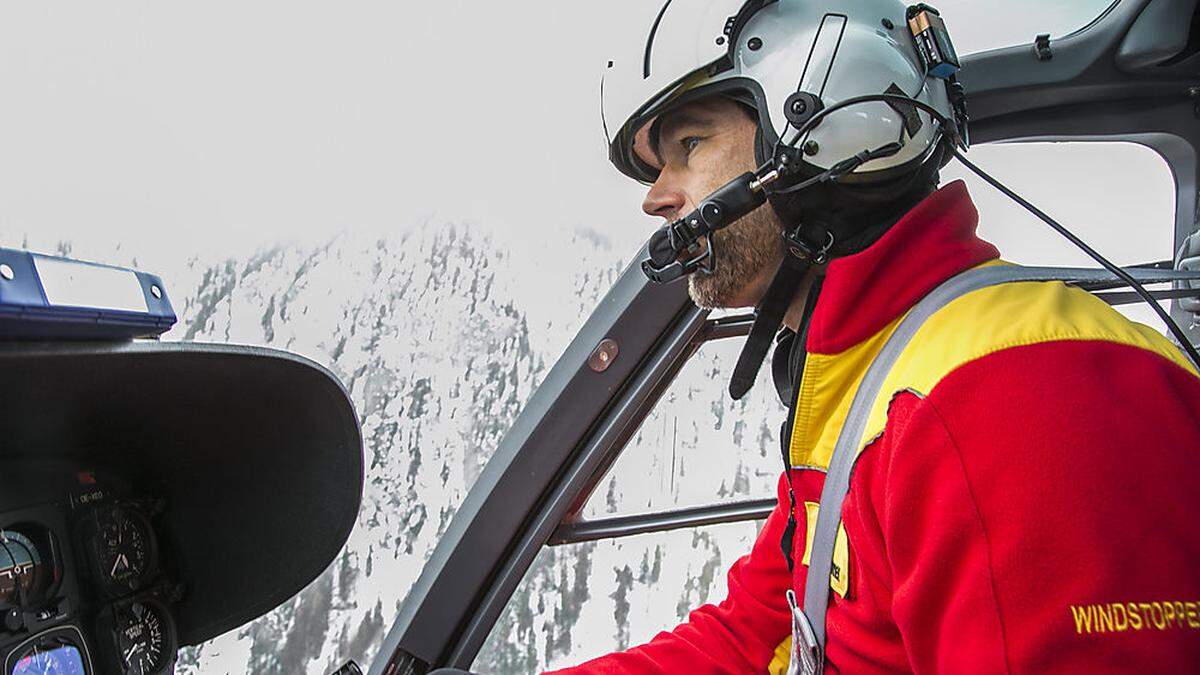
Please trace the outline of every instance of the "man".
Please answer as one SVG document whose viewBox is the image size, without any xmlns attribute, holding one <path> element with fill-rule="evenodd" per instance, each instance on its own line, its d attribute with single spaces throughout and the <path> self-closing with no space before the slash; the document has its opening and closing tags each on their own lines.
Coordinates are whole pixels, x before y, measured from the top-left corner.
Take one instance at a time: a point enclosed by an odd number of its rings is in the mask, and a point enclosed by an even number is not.
<svg viewBox="0 0 1200 675">
<path fill-rule="evenodd" d="M 825 672 L 1192 672 L 1200 665 L 1200 492 L 1192 487 L 1200 470 L 1200 380 L 1182 353 L 1157 332 L 1124 319 L 1086 292 L 1053 282 L 1006 284 L 968 294 L 936 313 L 900 357 L 851 477 L 829 578 Z M 953 87 L 929 76 L 936 68 L 904 32 L 915 13 L 887 0 L 781 2 L 735 3 L 695 44 L 727 44 L 712 63 L 700 60 L 695 69 L 654 74 L 664 38 L 706 25 L 678 2 L 660 11 L 637 71 L 652 93 L 608 123 L 613 160 L 622 171 L 651 184 L 642 208 L 670 222 L 695 211 L 713 191 L 778 154 L 790 133 L 808 165 L 791 184 L 819 175 L 841 159 L 902 134 L 904 149 L 807 190 L 767 192 L 770 202 L 714 233 L 708 264 L 688 277 L 691 298 L 704 307 L 759 307 L 779 289 L 788 255 L 803 261 L 786 292 L 785 330 L 772 362 L 778 387 L 790 411 L 783 435 L 785 466 L 778 502 L 750 553 L 731 566 L 726 600 L 694 610 L 687 622 L 639 647 L 594 660 L 562 673 L 782 673 L 797 668 L 788 591 L 804 598 L 809 551 L 829 457 L 859 382 L 901 316 L 940 283 L 970 268 L 997 264 L 997 249 L 976 237 L 977 213 L 960 181 L 933 191 L 946 144 L 953 142 Z M 802 115 L 780 114 L 796 77 L 770 79 L 754 69 L 754 58 L 778 68 L 788 53 L 804 88 L 827 107 L 857 95 L 910 90 L 942 115 L 918 117 L 883 100 L 865 104 L 875 115 L 831 114 L 809 130 Z M 789 231 L 813 243 L 796 252 Z"/>
</svg>

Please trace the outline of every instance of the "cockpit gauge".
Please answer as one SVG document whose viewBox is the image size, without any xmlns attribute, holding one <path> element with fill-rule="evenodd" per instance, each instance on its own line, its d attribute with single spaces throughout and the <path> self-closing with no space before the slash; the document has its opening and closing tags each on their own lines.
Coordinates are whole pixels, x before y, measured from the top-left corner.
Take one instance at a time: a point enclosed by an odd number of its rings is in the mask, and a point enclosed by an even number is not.
<svg viewBox="0 0 1200 675">
<path fill-rule="evenodd" d="M 154 568 L 156 545 L 153 531 L 147 518 L 134 508 L 124 505 L 117 505 L 96 511 L 93 515 L 88 517 L 87 540 L 87 549 L 92 560 L 93 572 L 111 595 L 120 595 L 141 589 Z"/>
<path fill-rule="evenodd" d="M 45 631 L 24 642 L 10 653 L 5 662 L 5 675 L 91 675 L 92 671 L 89 654 L 80 632 L 74 626 L 63 626 Z"/>
<path fill-rule="evenodd" d="M 53 577 L 52 560 L 49 552 L 42 551 L 29 535 L 13 529 L 0 530 L 0 606 L 23 606 L 35 601 L 49 585 Z"/>
<path fill-rule="evenodd" d="M 174 662 L 177 648 L 170 616 L 164 605 L 154 600 L 146 599 L 113 608 L 113 623 L 111 631 L 115 642 L 116 653 L 123 675 L 155 675 L 168 672 Z"/>
</svg>

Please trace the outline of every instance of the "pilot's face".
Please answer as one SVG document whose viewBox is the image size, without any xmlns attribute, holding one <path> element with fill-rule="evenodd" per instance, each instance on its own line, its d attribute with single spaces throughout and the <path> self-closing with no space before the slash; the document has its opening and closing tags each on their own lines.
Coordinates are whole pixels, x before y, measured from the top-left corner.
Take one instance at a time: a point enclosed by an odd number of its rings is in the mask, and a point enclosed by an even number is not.
<svg viewBox="0 0 1200 675">
<path fill-rule="evenodd" d="M 738 175 L 755 169 L 754 149 L 756 124 L 740 105 L 729 99 L 713 96 L 674 108 L 640 130 L 634 145 L 640 160 L 662 171 L 644 199 L 643 211 L 672 221 L 694 210 L 701 200 Z M 756 306 L 765 291 L 783 255 L 780 223 L 771 207 L 761 207 L 715 234 L 715 271 L 710 274 L 700 270 L 689 277 L 689 291 L 693 300 L 703 308 Z"/>
</svg>

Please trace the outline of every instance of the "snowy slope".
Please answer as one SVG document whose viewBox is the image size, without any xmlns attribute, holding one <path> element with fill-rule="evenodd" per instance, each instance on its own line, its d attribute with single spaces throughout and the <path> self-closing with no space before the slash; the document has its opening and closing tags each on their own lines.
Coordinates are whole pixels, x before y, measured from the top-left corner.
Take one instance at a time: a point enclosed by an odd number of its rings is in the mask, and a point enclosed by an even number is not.
<svg viewBox="0 0 1200 675">
<path fill-rule="evenodd" d="M 365 665 L 374 657 L 395 611 L 466 493 L 531 392 L 625 264 L 602 236 L 586 231 L 558 233 L 549 241 L 510 247 L 471 227 L 429 224 L 383 239 L 345 234 L 323 244 L 276 247 L 228 260 L 192 260 L 184 270 L 168 271 L 182 325 L 170 334 L 175 339 L 261 344 L 299 352 L 329 366 L 349 388 L 363 425 L 367 485 L 357 525 L 340 557 L 301 594 L 259 620 L 180 655 L 180 673 L 328 673 L 350 657 Z M 756 526 L 745 524 L 548 549 L 539 556 L 476 663 L 480 672 L 524 674 L 641 642 L 686 616 L 687 610 L 724 594 L 724 568 L 751 545 Z M 646 424 L 588 509 L 590 515 L 621 513 L 727 498 L 771 494 L 778 461 L 769 390 L 761 386 L 750 404 L 725 401 L 719 367 L 736 353 L 736 342 L 697 358 Z M 539 275 L 538 260 L 567 251 L 572 265 L 547 265 Z"/>
</svg>

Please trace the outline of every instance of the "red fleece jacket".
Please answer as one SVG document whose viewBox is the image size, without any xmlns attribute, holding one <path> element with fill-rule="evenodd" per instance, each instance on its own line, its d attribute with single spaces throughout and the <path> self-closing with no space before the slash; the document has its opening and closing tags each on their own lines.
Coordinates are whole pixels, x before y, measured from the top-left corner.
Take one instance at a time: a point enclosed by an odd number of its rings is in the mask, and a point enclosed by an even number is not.
<svg viewBox="0 0 1200 675">
<path fill-rule="evenodd" d="M 883 434 L 865 449 L 857 463 L 842 515 L 849 541 L 850 585 L 845 597 L 833 596 L 827 618 L 829 672 L 1013 673 L 1200 672 L 1200 451 L 1200 378 L 1153 351 L 1101 340 L 1059 340 L 1002 349 L 955 368 L 925 396 L 903 392 L 892 401 Z M 995 249 L 974 236 L 977 217 L 962 183 L 952 183 L 919 205 L 867 251 L 831 263 L 808 335 L 809 354 L 836 354 L 875 334 L 947 277 L 996 256 Z M 559 672 L 571 675 L 631 673 L 764 673 L 791 628 L 784 593 L 790 586 L 803 598 L 804 565 L 790 575 L 779 544 L 788 515 L 787 482 L 780 480 L 780 500 L 750 553 L 731 566 L 726 600 L 694 610 L 687 622 L 643 645 Z M 800 469 L 791 477 L 797 500 L 796 563 L 804 548 L 805 501 L 818 502 L 824 473 Z"/>
</svg>

